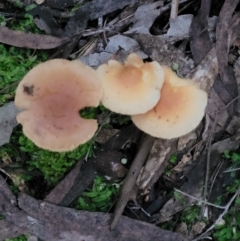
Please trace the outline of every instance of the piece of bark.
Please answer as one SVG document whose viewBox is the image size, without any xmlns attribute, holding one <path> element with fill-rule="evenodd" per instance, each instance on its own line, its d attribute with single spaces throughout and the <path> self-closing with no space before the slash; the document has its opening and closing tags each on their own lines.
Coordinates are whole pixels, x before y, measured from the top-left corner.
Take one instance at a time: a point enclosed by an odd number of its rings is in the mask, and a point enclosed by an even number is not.
<svg viewBox="0 0 240 241">
<path fill-rule="evenodd" d="M 18 125 L 16 118 L 16 116 L 18 113 L 19 112 L 15 106 L 13 101 L 10 101 L 10 102 L 1 107 L 0 108 L 0 146 L 9 143 L 10 139 L 13 129 L 14 128 Z"/>
<path fill-rule="evenodd" d="M 10 28 L 0 26 L 0 42 L 5 44 L 10 45 L 17 47 L 35 49 L 50 49 L 58 47 L 68 42 L 70 40 L 67 38 L 59 38 L 51 36 L 45 35 L 36 34 L 21 32 L 23 31 L 14 30 L 8 29 Z"/>
<path fill-rule="evenodd" d="M 28 232 L 28 230 L 22 227 L 19 227 L 13 224 L 12 223 L 5 220 L 0 220 L 0 241 L 2 241 L 8 238 L 9 239 L 14 238 L 22 234 L 27 234 Z"/>
<path fill-rule="evenodd" d="M 18 209 L 17 206 L 13 205 L 9 200 L 9 199 L 5 197 L 3 193 L 0 190 L 0 214 L 4 216 L 5 224 L 10 224 L 10 227 L 12 227 L 14 231 L 15 230 L 22 230 L 23 233 L 29 233 L 30 231 L 28 227 L 27 226 L 27 217 L 26 213 Z M 7 230 L 6 228 L 6 232 L 8 232 Z M 0 235 L 0 239 L 1 241 L 1 237 Z M 1 234 L 1 230 L 0 232 Z"/>
<path fill-rule="evenodd" d="M 57 185 L 44 199 L 46 201 L 56 204 L 61 203 L 64 198 L 65 198 L 69 191 L 72 187 L 73 186 L 82 164 L 83 159 L 77 162 L 77 163 L 71 171 L 66 175 L 64 179 L 60 181 Z"/>
<path fill-rule="evenodd" d="M 217 76 L 219 67 L 218 66 L 216 51 L 215 47 L 213 47 L 206 55 L 202 61 L 192 70 L 188 73 L 186 77 L 191 79 L 195 81 L 199 84 L 201 89 L 205 90 L 206 92 L 210 93 L 212 87 L 214 83 L 216 76 Z"/>
<path fill-rule="evenodd" d="M 167 140 L 160 139 L 156 139 L 153 145 L 149 156 L 146 164 L 143 168 L 142 172 L 138 179 L 137 183 L 139 187 L 139 189 L 146 190 L 149 188 L 157 181 L 164 171 L 170 157 L 174 152 L 176 152 L 177 143 L 177 139 Z"/>
<path fill-rule="evenodd" d="M 0 175 L 0 191 L 11 204 L 15 205 L 17 201 L 16 202 L 16 197 L 14 196 L 7 183 L 7 180 L 5 179 Z"/>
<path fill-rule="evenodd" d="M 153 225 L 125 217 L 121 217 L 118 225 L 115 230 L 111 231 L 109 229 L 109 224 L 111 215 L 107 214 L 97 213 L 82 211 L 77 211 L 73 209 L 58 206 L 42 201 L 38 201 L 31 197 L 24 194 L 20 194 L 18 201 L 20 209 L 27 213 L 27 226 L 31 231 L 31 233 L 44 240 L 59 241 L 79 241 L 83 240 L 88 241 L 110 241 L 114 240 L 123 241 L 129 240 L 134 241 L 147 241 L 151 240 L 168 241 L 188 241 L 182 235 L 168 231 L 163 230 Z M 20 225 L 18 220 L 9 215 L 8 220 L 14 223 L 18 223 Z"/>
</svg>

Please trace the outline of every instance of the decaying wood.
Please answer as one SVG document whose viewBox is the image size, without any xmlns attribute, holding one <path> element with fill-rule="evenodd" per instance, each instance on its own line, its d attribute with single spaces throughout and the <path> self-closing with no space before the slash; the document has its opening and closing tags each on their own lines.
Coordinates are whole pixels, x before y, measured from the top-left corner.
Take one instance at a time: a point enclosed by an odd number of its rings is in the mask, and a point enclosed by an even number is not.
<svg viewBox="0 0 240 241">
<path fill-rule="evenodd" d="M 0 220 L 0 241 L 2 241 L 6 239 L 9 239 L 14 238 L 20 235 L 24 234 L 28 234 L 28 229 L 23 227 L 18 227 L 10 222 L 9 222 L 5 220 Z"/>
<path fill-rule="evenodd" d="M 163 230 L 153 225 L 123 217 L 120 218 L 118 225 L 114 231 L 109 231 L 109 224 L 111 215 L 107 214 L 97 213 L 82 211 L 77 211 L 73 209 L 58 206 L 42 201 L 38 201 L 31 197 L 24 194 L 20 194 L 18 200 L 19 209 L 11 204 L 4 202 L 4 197 L 0 192 L 0 212 L 5 216 L 5 220 L 19 227 L 24 227 L 29 230 L 30 233 L 44 240 L 59 241 L 78 241 L 82 240 L 89 241 L 108 241 L 117 240 L 122 241 L 126 240 L 137 241 L 141 240 L 142 241 L 156 240 L 163 241 L 188 241 L 182 235 L 168 231 Z"/>
<path fill-rule="evenodd" d="M 164 171 L 170 157 L 174 152 L 176 152 L 177 143 L 177 139 L 170 140 L 156 139 L 151 150 L 149 157 L 148 157 L 146 165 L 144 166 L 140 176 L 138 177 L 138 181 L 137 183 L 139 187 L 139 189 L 146 190 L 149 188 L 157 181 Z"/>
</svg>

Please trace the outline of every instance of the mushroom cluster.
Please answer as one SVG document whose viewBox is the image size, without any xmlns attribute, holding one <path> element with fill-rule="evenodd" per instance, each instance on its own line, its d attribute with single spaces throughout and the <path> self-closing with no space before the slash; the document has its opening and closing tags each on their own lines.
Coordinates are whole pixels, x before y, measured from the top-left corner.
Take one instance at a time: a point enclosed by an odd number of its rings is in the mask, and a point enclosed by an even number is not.
<svg viewBox="0 0 240 241">
<path fill-rule="evenodd" d="M 193 81 L 179 78 L 170 68 L 161 65 L 154 61 L 150 63 L 144 63 L 140 57 L 134 53 L 129 55 L 126 61 L 122 64 L 114 60 L 109 60 L 107 64 L 100 65 L 96 71 L 78 61 L 71 61 L 60 59 L 51 60 L 40 64 L 33 68 L 22 80 L 16 90 L 15 105 L 22 110 L 17 117 L 17 121 L 23 125 L 23 133 L 38 146 L 45 149 L 59 152 L 73 150 L 79 145 L 84 143 L 93 137 L 98 127 L 97 120 L 83 119 L 78 112 L 85 107 L 97 106 L 101 103 L 110 110 L 117 113 L 130 115 L 134 124 L 143 131 L 155 137 L 168 139 L 178 137 L 188 133 L 197 127 L 204 115 L 205 108 L 207 104 L 207 93 L 199 88 Z"/>
</svg>

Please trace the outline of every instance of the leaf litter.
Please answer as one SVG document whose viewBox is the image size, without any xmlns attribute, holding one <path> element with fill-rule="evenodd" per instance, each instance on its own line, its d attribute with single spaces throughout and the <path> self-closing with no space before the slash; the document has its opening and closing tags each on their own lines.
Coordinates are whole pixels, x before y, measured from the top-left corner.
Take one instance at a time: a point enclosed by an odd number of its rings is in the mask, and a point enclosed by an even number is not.
<svg viewBox="0 0 240 241">
<path fill-rule="evenodd" d="M 129 214 L 129 207 L 125 207 L 129 200 L 134 200 L 137 205 L 142 205 L 147 210 L 155 210 L 148 218 L 143 211 L 134 211 L 135 215 L 148 222 L 159 223 L 172 219 L 185 208 L 200 202 L 206 208 L 205 199 L 213 203 L 215 197 L 220 194 L 227 179 L 221 179 L 221 175 L 228 164 L 223 164 L 218 170 L 216 175 L 221 181 L 221 185 L 214 182 L 213 174 L 222 158 L 222 152 L 236 150 L 239 146 L 239 103 L 238 99 L 239 75 L 238 71 L 239 59 L 238 53 L 232 49 L 232 45 L 237 43 L 239 37 L 239 18 L 238 13 L 233 14 L 239 2 L 227 0 L 218 9 L 218 14 L 209 18 L 213 1 L 202 0 L 197 3 L 193 1 L 179 1 L 179 15 L 173 19 L 169 19 L 171 4 L 164 1 L 121 1 L 117 3 L 111 0 L 86 2 L 74 12 L 66 16 L 65 27 L 61 27 L 61 21 L 56 15 L 56 10 L 64 13 L 67 8 L 74 6 L 74 1 L 68 1 L 47 1 L 36 7 L 32 13 L 38 26 L 47 34 L 41 35 L 26 33 L 1 27 L 0 32 L 1 42 L 18 47 L 52 49 L 53 57 L 69 56 L 77 50 L 79 39 L 92 35 L 97 37 L 98 41 L 90 54 L 80 57 L 80 60 L 94 67 L 110 59 L 123 60 L 130 52 L 138 52 L 143 59 L 151 59 L 169 67 L 176 66 L 178 74 L 194 79 L 201 87 L 209 93 L 209 100 L 204 121 L 191 133 L 178 139 L 173 140 L 149 139 L 150 146 L 149 150 L 142 148 L 135 152 L 135 159 L 143 163 L 133 164 L 130 170 L 139 170 L 133 176 L 129 171 L 116 205 L 112 228 L 116 227 L 113 232 L 109 232 L 110 216 L 105 216 L 101 214 L 97 217 L 104 232 L 105 237 L 96 237 L 93 229 L 87 229 L 92 225 L 90 221 L 85 222 L 86 226 L 82 226 L 80 234 L 76 223 L 85 224 L 77 216 L 69 223 L 65 224 L 66 216 L 71 215 L 63 207 L 51 205 L 43 201 L 38 201 L 24 194 L 20 194 L 18 206 L 7 204 L 8 194 L 3 192 L 6 184 L 0 186 L 1 191 L 0 203 L 6 205 L 5 209 L 0 210 L 6 218 L 6 222 L 17 230 L 22 227 L 24 233 L 29 232 L 44 240 L 78 240 L 79 235 L 85 240 L 112 240 L 117 231 L 119 240 L 123 240 L 124 232 L 129 233 L 127 225 L 135 225 L 131 231 L 133 240 L 150 240 L 165 236 L 164 240 L 186 240 L 193 239 L 197 240 L 210 236 L 217 220 L 228 212 L 229 206 L 234 200 L 226 200 L 224 212 L 214 209 L 215 217 L 211 219 L 213 224 L 202 234 L 204 226 L 201 222 L 194 224 L 189 235 L 186 231 L 186 227 L 182 227 L 184 237 L 174 232 L 165 233 L 161 229 L 148 224 L 126 219 L 123 224 L 121 215 L 123 210 Z M 66 207 L 87 188 L 92 182 L 97 173 L 103 173 L 106 166 L 106 171 L 112 160 L 122 153 L 118 152 L 126 141 L 134 142 L 130 137 L 125 134 L 122 129 L 102 145 L 108 157 L 111 151 L 112 158 L 108 159 L 103 155 L 98 155 L 85 164 L 81 160 L 70 173 L 47 195 L 45 200 Z M 1 140 L 1 145 L 8 143 L 12 131 L 16 124 L 16 111 L 12 103 L 0 108 Z M 180 162 L 171 168 L 168 177 L 169 160 L 173 154 L 177 154 Z M 55 232 L 47 228 L 47 223 L 51 223 L 48 213 L 57 218 L 57 222 L 52 228 Z M 233 68 L 229 63 L 229 54 L 232 50 L 237 56 Z M 8 214 L 15 213 L 20 219 L 25 220 L 20 226 Z M 100 23 L 102 17 L 107 23 L 111 21 L 111 25 L 101 24 L 93 28 L 95 19 Z M 104 169 L 95 167 L 98 160 L 106 161 Z M 185 8 L 198 9 L 190 14 L 181 13 Z M 184 194 L 178 199 L 174 193 L 174 188 L 178 189 Z M 0 231 L 1 237 L 11 236 L 9 230 Z M 123 139 L 114 146 L 113 141 L 122 135 Z M 160 198 L 164 200 L 161 206 L 157 205 L 154 201 Z M 169 192 L 165 198 L 159 186 Z M 146 151 L 144 160 L 140 160 L 141 151 Z M 135 145 L 140 146 L 140 136 L 135 140 Z M 49 18 L 45 18 L 41 11 L 47 11 Z M 141 197 L 147 197 L 151 200 L 144 203 Z M 152 35 L 153 28 L 159 30 L 158 34 Z M 212 188 L 202 191 L 203 181 L 205 186 Z M 120 16 L 125 11 L 134 15 Z M 33 209 L 40 210 L 42 206 L 41 212 L 33 213 Z M 70 211 L 73 216 L 78 215 L 76 211 Z M 88 220 L 92 214 L 85 213 Z M 140 229 L 145 230 L 145 234 L 140 233 Z M 58 24 L 57 31 L 52 27 Z M 149 195 L 156 190 L 153 197 Z M 62 216 L 56 215 L 62 211 Z M 64 44 L 65 50 L 60 46 Z M 216 40 L 216 45 L 212 42 Z"/>
</svg>

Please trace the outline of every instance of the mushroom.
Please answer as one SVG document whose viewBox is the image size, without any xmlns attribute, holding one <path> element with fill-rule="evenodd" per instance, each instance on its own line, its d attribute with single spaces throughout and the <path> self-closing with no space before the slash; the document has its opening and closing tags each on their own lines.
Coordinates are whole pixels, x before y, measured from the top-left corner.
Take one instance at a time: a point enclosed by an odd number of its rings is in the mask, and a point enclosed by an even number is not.
<svg viewBox="0 0 240 241">
<path fill-rule="evenodd" d="M 192 81 L 188 79 L 182 79 L 177 76 L 171 69 L 167 67 L 163 67 L 165 74 L 165 79 L 163 87 L 161 91 L 161 97 L 155 107 L 146 113 L 132 116 L 132 120 L 137 127 L 143 131 L 155 137 L 168 139 L 175 138 L 179 137 L 188 133 L 195 129 L 203 118 L 205 112 L 205 108 L 207 104 L 207 93 L 199 88 L 197 84 Z"/>
<path fill-rule="evenodd" d="M 103 88 L 103 96 L 101 101 L 103 105 L 112 111 L 122 114 L 129 115 L 144 113 L 154 107 L 158 101 L 160 97 L 160 89 L 162 88 L 164 77 L 164 73 L 162 67 L 156 62 L 147 63 L 143 63 L 142 59 L 136 54 L 132 52 L 128 57 L 124 64 L 119 63 L 115 60 L 109 60 L 108 64 L 104 64 L 98 67 L 97 72 L 99 78 Z"/>
<path fill-rule="evenodd" d="M 56 151 L 60 152 L 73 150 L 79 145 L 84 143 L 92 138 L 98 127 L 97 120 L 84 119 L 80 117 L 79 111 L 86 107 L 99 105 L 102 94 L 101 85 L 94 70 L 78 61 L 71 61 L 60 59 L 55 59 L 40 64 L 29 71 L 19 84 L 16 91 L 15 102 L 15 106 L 23 110 L 17 116 L 17 121 L 23 125 L 23 133 L 39 147 L 52 151 Z"/>
</svg>

